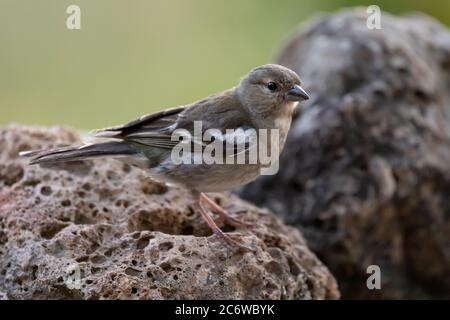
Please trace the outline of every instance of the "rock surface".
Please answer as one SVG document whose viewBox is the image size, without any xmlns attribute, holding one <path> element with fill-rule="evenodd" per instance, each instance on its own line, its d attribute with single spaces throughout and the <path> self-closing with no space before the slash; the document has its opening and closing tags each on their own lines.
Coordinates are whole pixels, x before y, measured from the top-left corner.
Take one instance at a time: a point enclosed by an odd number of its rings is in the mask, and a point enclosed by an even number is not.
<svg viewBox="0 0 450 320">
<path fill-rule="evenodd" d="M 246 243 L 254 247 L 257 252 L 241 254 L 223 246 L 211 237 L 211 233 L 203 221 L 190 207 L 192 200 L 186 191 L 151 180 L 140 171 L 111 159 L 78 162 L 50 167 L 27 166 L 28 159 L 17 159 L 18 151 L 56 146 L 78 142 L 78 137 L 73 131 L 60 128 L 43 129 L 13 125 L 0 129 L 0 299 L 218 299 L 323 299 L 339 297 L 336 282 L 325 266 L 310 252 L 298 230 L 284 225 L 273 215 L 248 204 L 231 195 L 216 194 L 215 198 L 227 209 L 245 221 L 258 223 L 253 230 L 240 230 Z M 222 225 L 227 231 L 233 228 Z"/>
<path fill-rule="evenodd" d="M 421 298 L 450 296 L 450 32 L 429 17 L 419 16 L 396 17 L 382 13 L 382 30 L 369 30 L 366 26 L 366 10 L 347 10 L 315 20 L 294 35 L 280 51 L 278 62 L 295 70 L 302 76 L 306 88 L 312 98 L 299 113 L 292 126 L 289 138 L 281 158 L 279 175 L 263 177 L 240 191 L 241 196 L 284 215 L 285 221 L 301 230 L 311 248 L 335 275 L 344 298 Z M 381 290 L 368 290 L 366 286 L 366 268 L 373 263 L 381 267 Z"/>
</svg>

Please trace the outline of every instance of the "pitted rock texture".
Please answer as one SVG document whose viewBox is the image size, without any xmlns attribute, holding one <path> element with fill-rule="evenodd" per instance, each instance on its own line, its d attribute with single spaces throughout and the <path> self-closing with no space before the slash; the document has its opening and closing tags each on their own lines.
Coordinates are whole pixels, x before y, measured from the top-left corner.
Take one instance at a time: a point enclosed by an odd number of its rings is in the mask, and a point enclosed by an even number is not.
<svg viewBox="0 0 450 320">
<path fill-rule="evenodd" d="M 369 30 L 366 25 L 366 11 L 357 9 L 344 11 L 312 21 L 290 39 L 280 52 L 278 62 L 296 71 L 300 74 L 311 97 L 294 120 L 281 160 L 279 175 L 263 177 L 241 191 L 240 195 L 244 198 L 283 214 L 285 221 L 301 230 L 311 248 L 335 275 L 344 298 L 411 298 L 450 297 L 450 32 L 431 18 L 419 15 L 400 17 L 382 13 L 382 30 Z M 368 290 L 366 286 L 368 265 L 378 265 L 381 269 L 381 290 Z"/>
<path fill-rule="evenodd" d="M 335 281 L 325 266 L 310 252 L 298 231 L 291 227 L 286 227 L 272 214 L 250 205 L 231 195 L 215 193 L 214 198 L 224 207 L 244 221 L 256 224 L 253 230 L 235 230 L 243 234 L 245 243 L 255 248 L 256 252 L 242 254 L 225 247 L 210 236 L 211 232 L 198 214 L 191 209 L 192 199 L 187 191 L 174 187 L 168 187 L 147 177 L 143 172 L 111 159 L 67 163 L 51 167 L 27 166 L 28 160 L 17 157 L 19 151 L 53 147 L 79 142 L 75 131 L 59 128 L 44 129 L 11 125 L 0 130 L 0 299 L 259 299 L 323 299 L 340 297 Z M 232 227 L 220 224 L 224 230 L 232 231 Z"/>
</svg>

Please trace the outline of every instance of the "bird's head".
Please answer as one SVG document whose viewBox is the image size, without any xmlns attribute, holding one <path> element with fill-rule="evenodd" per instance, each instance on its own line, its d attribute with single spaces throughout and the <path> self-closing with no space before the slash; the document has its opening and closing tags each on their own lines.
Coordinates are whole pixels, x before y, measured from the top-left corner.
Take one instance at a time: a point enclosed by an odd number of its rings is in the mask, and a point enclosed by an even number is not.
<svg viewBox="0 0 450 320">
<path fill-rule="evenodd" d="M 309 99 L 309 96 L 301 86 L 301 81 L 298 75 L 293 71 L 280 65 L 272 64 L 267 64 L 253 69 L 243 78 L 236 89 L 238 97 L 242 104 L 249 112 L 263 115 L 273 113 L 278 111 L 282 112 L 284 110 L 278 110 L 285 108 L 293 108 L 298 102 Z"/>
</svg>

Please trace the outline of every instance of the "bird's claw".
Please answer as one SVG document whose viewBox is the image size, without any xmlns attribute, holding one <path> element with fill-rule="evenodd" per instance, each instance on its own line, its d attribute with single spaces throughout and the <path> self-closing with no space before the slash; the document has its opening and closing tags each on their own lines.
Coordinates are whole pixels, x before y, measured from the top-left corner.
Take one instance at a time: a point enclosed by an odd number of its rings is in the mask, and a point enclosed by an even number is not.
<svg viewBox="0 0 450 320">
<path fill-rule="evenodd" d="M 252 229 L 256 227 L 256 225 L 252 223 L 250 223 L 244 222 L 238 219 L 233 217 L 228 214 L 222 216 L 220 216 L 219 219 L 224 221 L 228 224 L 236 228 L 240 228 L 243 227 L 248 229 Z"/>
<path fill-rule="evenodd" d="M 256 251 L 252 248 L 244 244 L 242 240 L 243 236 L 242 234 L 238 233 L 223 233 L 222 231 L 218 230 L 219 231 L 214 231 L 214 236 L 224 243 L 228 246 L 235 247 L 239 249 L 240 251 L 245 252 L 253 252 Z"/>
</svg>

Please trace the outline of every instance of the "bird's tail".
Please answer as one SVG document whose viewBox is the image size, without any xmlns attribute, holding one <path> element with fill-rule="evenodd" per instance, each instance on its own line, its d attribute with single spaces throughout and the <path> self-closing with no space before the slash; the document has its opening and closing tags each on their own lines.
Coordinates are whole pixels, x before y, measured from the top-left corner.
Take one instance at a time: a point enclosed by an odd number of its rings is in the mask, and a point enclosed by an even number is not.
<svg viewBox="0 0 450 320">
<path fill-rule="evenodd" d="M 136 150 L 128 143 L 120 141 L 111 141 L 107 142 L 88 144 L 78 147 L 66 147 L 49 150 L 28 151 L 22 152 L 18 155 L 25 157 L 31 157 L 30 165 L 31 164 L 54 163 L 59 162 L 73 161 L 105 156 L 127 156 L 135 154 Z"/>
</svg>

